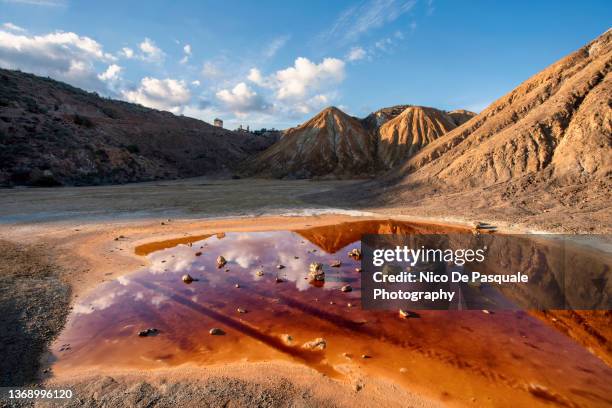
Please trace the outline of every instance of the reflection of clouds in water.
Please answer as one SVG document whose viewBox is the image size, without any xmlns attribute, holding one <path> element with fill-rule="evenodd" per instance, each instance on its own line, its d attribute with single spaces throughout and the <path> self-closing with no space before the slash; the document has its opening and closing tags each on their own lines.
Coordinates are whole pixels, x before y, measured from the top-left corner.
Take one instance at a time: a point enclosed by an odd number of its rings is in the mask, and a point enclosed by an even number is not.
<svg viewBox="0 0 612 408">
<path fill-rule="evenodd" d="M 155 306 L 155 307 L 159 307 L 165 302 L 169 299 L 167 296 L 161 294 L 157 294 L 153 296 L 152 296 L 150 300 L 151 304 Z"/>
<path fill-rule="evenodd" d="M 236 268 L 244 269 L 247 275 L 256 282 L 270 276 L 278 276 L 287 281 L 295 283 L 297 289 L 301 291 L 308 289 L 310 285 L 306 279 L 311 262 L 320 262 L 327 266 L 333 257 L 313 245 L 297 234 L 287 231 L 270 231 L 272 232 L 227 233 L 224 239 L 207 240 L 205 248 L 199 249 L 205 242 L 194 243 L 192 247 L 181 245 L 149 255 L 152 265 L 151 269 L 152 273 L 174 272 L 186 273 L 203 272 L 207 285 L 214 287 L 227 283 L 228 275 L 224 273 L 224 268 L 218 269 L 214 264 L 216 257 L 220 255 L 224 256 L 228 262 L 227 267 L 234 272 Z M 256 276 L 259 270 L 264 270 L 265 277 Z M 286 268 L 279 270 L 275 267 L 279 264 L 283 264 Z M 203 252 L 202 257 L 194 257 L 197 251 Z M 326 272 L 330 271 L 329 267 L 325 266 Z M 316 252 L 308 253 L 315 248 Z"/>
<path fill-rule="evenodd" d="M 134 299 L 138 301 L 144 299 L 144 295 L 142 291 L 137 292 L 134 296 Z"/>
<path fill-rule="evenodd" d="M 81 314 L 90 314 L 94 312 L 106 309 L 114 304 L 118 299 L 120 297 L 128 292 L 125 290 L 121 290 L 108 293 L 103 295 L 92 301 L 87 300 L 82 303 L 76 304 L 73 310 L 74 313 L 78 315 Z"/>
<path fill-rule="evenodd" d="M 151 264 L 149 271 L 154 274 L 159 274 L 169 272 L 178 272 L 191 269 L 193 264 L 197 263 L 198 257 L 195 256 L 195 252 L 193 248 L 185 245 L 180 245 L 175 248 L 154 252 L 148 256 Z M 205 270 L 202 265 L 199 270 Z"/>
<path fill-rule="evenodd" d="M 122 285 L 122 286 L 126 286 L 131 283 L 130 282 L 129 278 L 125 276 L 119 276 L 117 279 L 118 283 Z"/>
</svg>

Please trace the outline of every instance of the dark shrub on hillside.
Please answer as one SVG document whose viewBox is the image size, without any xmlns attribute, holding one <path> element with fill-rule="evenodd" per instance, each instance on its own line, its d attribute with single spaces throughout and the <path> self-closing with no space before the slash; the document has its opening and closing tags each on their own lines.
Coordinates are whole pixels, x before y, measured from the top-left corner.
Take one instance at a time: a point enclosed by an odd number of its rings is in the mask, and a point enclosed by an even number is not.
<svg viewBox="0 0 612 408">
<path fill-rule="evenodd" d="M 129 144 L 131 145 L 126 146 L 126 150 L 127 150 L 131 153 L 136 154 L 140 152 L 140 150 L 138 146 L 133 144 Z"/>
<path fill-rule="evenodd" d="M 81 126 L 88 128 L 92 128 L 95 126 L 93 122 L 87 117 L 82 116 L 77 114 L 75 114 L 73 118 L 73 121 L 76 125 Z"/>
</svg>

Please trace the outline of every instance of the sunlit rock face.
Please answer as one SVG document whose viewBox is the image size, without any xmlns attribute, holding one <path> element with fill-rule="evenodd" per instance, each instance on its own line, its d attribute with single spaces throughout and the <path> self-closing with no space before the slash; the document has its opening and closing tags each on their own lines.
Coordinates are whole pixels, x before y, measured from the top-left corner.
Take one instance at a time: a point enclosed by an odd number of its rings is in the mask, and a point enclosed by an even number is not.
<svg viewBox="0 0 612 408">
<path fill-rule="evenodd" d="M 342 177 L 348 177 L 370 175 L 380 168 L 375 158 L 375 140 L 373 134 L 356 118 L 350 116 L 335 107 L 331 107 L 324 110 L 308 121 L 299 126 L 286 131 L 281 140 L 245 165 L 245 169 L 249 173 L 280 178 L 306 178 L 327 176 Z"/>
<path fill-rule="evenodd" d="M 406 108 L 402 113 L 382 125 L 378 131 L 378 160 L 387 167 L 392 167 L 403 162 L 425 146 L 451 130 L 457 127 L 452 117 L 442 111 L 432 108 L 415 106 Z"/>
</svg>

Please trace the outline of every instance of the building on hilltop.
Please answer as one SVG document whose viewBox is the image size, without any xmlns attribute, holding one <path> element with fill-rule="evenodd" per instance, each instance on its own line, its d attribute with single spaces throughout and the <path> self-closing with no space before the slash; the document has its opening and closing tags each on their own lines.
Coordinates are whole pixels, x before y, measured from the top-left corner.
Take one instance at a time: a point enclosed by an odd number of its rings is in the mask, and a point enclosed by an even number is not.
<svg viewBox="0 0 612 408">
<path fill-rule="evenodd" d="M 219 119 L 220 118 L 215 118 L 213 122 L 214 126 L 223 128 L 223 120 Z"/>
</svg>

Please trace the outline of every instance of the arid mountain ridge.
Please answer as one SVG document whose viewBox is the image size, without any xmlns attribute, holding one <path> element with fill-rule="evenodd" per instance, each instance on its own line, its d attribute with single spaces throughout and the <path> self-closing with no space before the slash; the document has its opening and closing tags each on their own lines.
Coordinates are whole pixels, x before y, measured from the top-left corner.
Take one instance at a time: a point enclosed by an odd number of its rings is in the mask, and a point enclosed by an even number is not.
<svg viewBox="0 0 612 408">
<path fill-rule="evenodd" d="M 265 149 L 279 138 L 275 133 L 260 135 L 231 131 L 216 127 L 202 121 L 125 102 L 104 98 L 57 81 L 20 72 L 0 69 L 0 186 L 23 185 L 51 186 L 58 185 L 91 185 L 180 178 L 207 174 L 230 175 L 245 158 Z"/>
<path fill-rule="evenodd" d="M 612 29 L 530 78 L 469 121 L 433 140 L 405 161 L 374 181 L 335 191 L 333 205 L 349 204 L 360 207 L 391 207 L 396 213 L 417 214 L 438 218 L 499 220 L 509 224 L 517 223 L 545 229 L 577 232 L 612 231 L 612 105 Z M 312 197 L 319 203 L 332 204 L 328 199 Z"/>
<path fill-rule="evenodd" d="M 473 117 L 474 113 L 464 110 L 447 112 L 433 108 L 408 105 L 397 105 L 374 112 L 363 119 L 354 118 L 335 107 L 328 107 L 308 121 L 296 127 L 286 130 L 280 140 L 268 149 L 246 162 L 242 167 L 243 174 L 278 178 L 289 178 L 338 177 L 345 178 L 373 176 L 405 161 L 424 146 Z"/>
<path fill-rule="evenodd" d="M 467 111 L 447 112 L 409 105 L 399 105 L 381 109 L 362 119 L 352 117 L 334 107 L 328 108 L 300 126 L 285 131 L 281 142 L 275 144 L 281 133 L 258 134 L 225 130 L 201 121 L 125 102 L 107 99 L 54 80 L 20 72 L 0 69 L 0 185 L 32 185 L 37 186 L 110 184 L 205 175 L 228 176 L 239 171 L 243 174 L 284 178 L 305 178 L 322 176 L 351 178 L 376 175 L 401 161 L 432 140 L 475 115 Z M 419 135 L 405 134 L 404 116 L 419 119 L 410 125 Z M 378 137 L 378 130 L 388 123 L 387 130 Z M 401 116 L 403 112 L 414 112 L 418 114 Z M 285 157 L 286 151 L 293 151 L 291 156 Z M 377 153 L 379 144 L 383 148 Z"/>
</svg>

